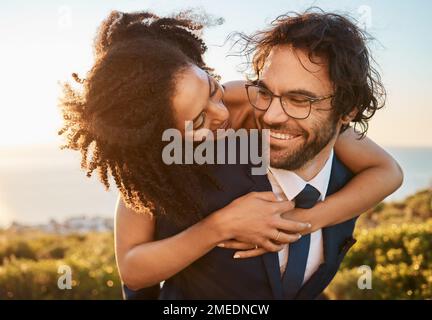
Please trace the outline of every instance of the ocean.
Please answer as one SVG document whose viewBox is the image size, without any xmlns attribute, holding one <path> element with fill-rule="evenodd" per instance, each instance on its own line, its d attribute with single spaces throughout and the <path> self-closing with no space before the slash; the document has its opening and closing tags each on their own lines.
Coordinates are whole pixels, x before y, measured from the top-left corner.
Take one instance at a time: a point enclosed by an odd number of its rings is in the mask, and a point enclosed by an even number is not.
<svg viewBox="0 0 432 320">
<path fill-rule="evenodd" d="M 90 216 L 113 217 L 118 194 L 114 184 L 110 191 L 106 191 L 103 186 L 98 180 L 97 173 L 90 179 L 85 176 L 85 172 L 79 168 L 80 156 L 76 151 L 62 150 L 54 146 L 45 146 L 30 148 L 0 148 L 0 226 L 5 227 L 9 225 L 14 221 L 27 224 L 35 224 L 44 223 L 52 219 L 59 221 L 75 216 Z M 396 192 L 386 199 L 386 201 L 402 200 L 407 196 L 419 190 L 432 186 L 432 148 L 388 148 L 387 150 L 396 158 L 404 170 L 405 178 L 403 186 Z"/>
</svg>

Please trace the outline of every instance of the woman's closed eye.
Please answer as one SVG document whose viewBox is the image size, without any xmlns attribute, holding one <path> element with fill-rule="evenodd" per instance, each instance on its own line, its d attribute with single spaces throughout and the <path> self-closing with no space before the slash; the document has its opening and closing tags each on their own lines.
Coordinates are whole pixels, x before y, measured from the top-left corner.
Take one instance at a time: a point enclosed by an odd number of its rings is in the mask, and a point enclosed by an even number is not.
<svg viewBox="0 0 432 320">
<path fill-rule="evenodd" d="M 212 102 L 219 103 L 223 102 L 224 94 L 224 86 L 219 83 L 218 81 L 214 80 L 213 84 L 215 87 L 213 91 L 210 96 L 210 98 Z"/>
<path fill-rule="evenodd" d="M 202 128 L 204 126 L 206 115 L 205 111 L 202 111 L 193 121 L 193 129 L 196 130 Z"/>
</svg>

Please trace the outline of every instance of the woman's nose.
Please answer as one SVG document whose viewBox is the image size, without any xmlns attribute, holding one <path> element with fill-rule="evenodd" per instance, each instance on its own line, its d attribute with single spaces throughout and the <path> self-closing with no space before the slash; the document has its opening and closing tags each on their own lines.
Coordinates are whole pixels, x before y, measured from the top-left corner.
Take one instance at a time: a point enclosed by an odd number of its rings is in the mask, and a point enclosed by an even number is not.
<svg viewBox="0 0 432 320">
<path fill-rule="evenodd" d="M 211 124 L 217 125 L 221 124 L 229 118 L 229 112 L 228 110 L 222 101 L 218 103 L 213 103 L 209 106 L 207 114 Z"/>
</svg>

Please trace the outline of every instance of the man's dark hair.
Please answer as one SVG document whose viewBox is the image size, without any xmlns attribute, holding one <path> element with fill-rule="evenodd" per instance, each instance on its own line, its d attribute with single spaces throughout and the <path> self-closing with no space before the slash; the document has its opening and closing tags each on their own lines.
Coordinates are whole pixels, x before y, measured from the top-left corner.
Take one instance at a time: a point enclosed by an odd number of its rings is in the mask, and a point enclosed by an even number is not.
<svg viewBox="0 0 432 320">
<path fill-rule="evenodd" d="M 241 52 L 248 57 L 252 56 L 251 63 L 255 77 L 259 77 L 269 54 L 273 47 L 279 45 L 290 45 L 294 48 L 306 50 L 312 63 L 314 57 L 323 57 L 327 62 L 330 79 L 333 83 L 335 92 L 332 102 L 336 117 L 347 115 L 356 108 L 358 112 L 352 122 L 361 126 L 360 133 L 364 136 L 368 128 L 368 122 L 379 108 L 383 108 L 385 101 L 385 91 L 378 72 L 372 65 L 373 61 L 367 46 L 370 36 L 358 27 L 348 16 L 332 13 L 328 13 L 316 8 L 311 8 L 302 13 L 291 13 L 279 16 L 271 24 L 271 28 L 257 32 L 249 36 L 241 33 L 239 42 L 243 45 Z"/>
</svg>

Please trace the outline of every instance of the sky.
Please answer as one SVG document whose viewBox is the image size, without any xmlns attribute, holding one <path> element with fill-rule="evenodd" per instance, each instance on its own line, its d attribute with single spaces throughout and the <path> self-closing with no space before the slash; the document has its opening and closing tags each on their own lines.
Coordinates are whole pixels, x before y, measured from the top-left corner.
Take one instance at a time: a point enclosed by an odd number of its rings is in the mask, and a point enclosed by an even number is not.
<svg viewBox="0 0 432 320">
<path fill-rule="evenodd" d="M 279 1 L 275 0 L 257 1 L 232 0 L 204 1 L 193 0 L 183 1 L 114 1 L 110 0 L 38 1 L 18 1 L 0 3 L 0 146 L 23 146 L 61 143 L 56 133 L 61 126 L 61 118 L 57 106 L 57 100 L 60 93 L 59 81 L 71 80 L 71 73 L 76 72 L 83 77 L 92 64 L 92 43 L 98 24 L 113 10 L 127 11 L 150 10 L 162 16 L 188 8 L 206 12 L 216 18 L 224 18 L 224 24 L 205 30 L 204 37 L 209 49 L 205 59 L 222 77 L 222 81 L 226 81 L 245 78 L 239 71 L 240 58 L 227 56 L 230 52 L 230 44 L 223 45 L 228 34 L 235 31 L 252 32 L 266 27 L 277 16 L 289 11 L 301 11 L 311 6 L 318 6 L 327 11 L 350 14 L 378 40 L 370 45 L 388 93 L 387 106 L 372 119 L 368 136 L 383 146 L 432 146 L 432 109 L 429 102 L 432 68 L 430 57 L 432 46 L 432 20 L 429 16 L 432 9 L 432 1 L 392 1 L 388 0 L 370 1 Z"/>
</svg>

